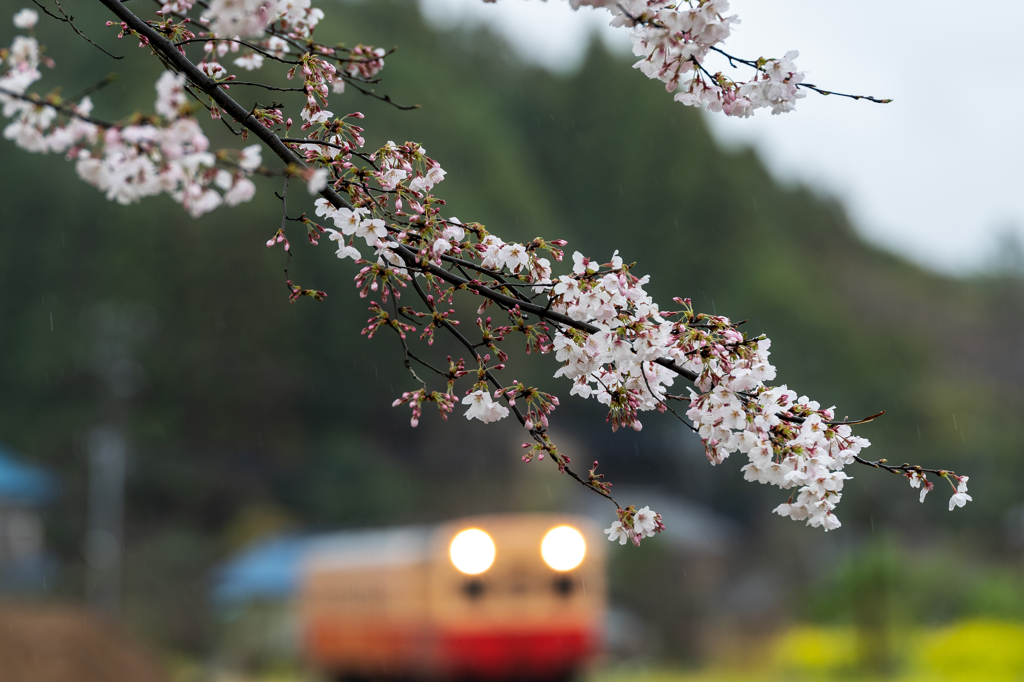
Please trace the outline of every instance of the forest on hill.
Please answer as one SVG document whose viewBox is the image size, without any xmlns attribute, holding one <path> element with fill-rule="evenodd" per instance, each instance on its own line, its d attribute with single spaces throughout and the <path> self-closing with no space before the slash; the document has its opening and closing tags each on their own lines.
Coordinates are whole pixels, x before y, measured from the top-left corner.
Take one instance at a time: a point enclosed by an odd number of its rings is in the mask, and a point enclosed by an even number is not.
<svg viewBox="0 0 1024 682">
<path fill-rule="evenodd" d="M 380 91 L 421 109 L 403 112 L 352 92 L 335 105 L 365 112 L 369 148 L 391 139 L 420 141 L 449 173 L 439 190 L 453 214 L 515 239 L 562 238 L 585 253 L 634 261 L 658 301 L 688 295 L 699 309 L 745 320 L 748 333 L 769 335 L 780 381 L 854 418 L 887 411 L 859 432 L 873 442 L 870 456 L 952 469 L 971 476 L 972 505 L 949 514 L 945 491 L 936 490 L 923 506 L 902 478 L 858 468 L 838 512 L 845 526 L 829 536 L 770 515 L 781 493 L 745 482 L 735 460 L 710 468 L 696 439 L 669 415 L 646 418 L 643 433 L 611 433 L 599 408 L 570 398 L 551 358 L 530 357 L 520 378 L 563 395 L 554 433 L 578 463 L 598 459 L 612 482 L 647 486 L 706 505 L 744 528 L 760 561 L 790 567 L 794 555 L 813 556 L 786 588 L 802 594 L 818 581 L 843 580 L 843 547 L 857 547 L 883 536 L 906 552 L 940 553 L 955 545 L 991 568 L 1020 552 L 1010 528 L 1020 506 L 1024 356 L 1024 281 L 1012 273 L 958 280 L 930 273 L 862 241 L 835 200 L 775 181 L 752 151 L 726 152 L 713 141 L 699 113 L 674 103 L 623 59 L 595 44 L 577 74 L 558 76 L 520 65 L 500 41 L 484 32 L 456 40 L 425 25 L 410 1 L 379 0 L 336 6 L 317 34 L 400 49 L 388 58 Z M 557 507 L 576 490 L 545 461 L 522 465 L 517 454 L 522 435 L 515 423 L 467 424 L 459 412 L 444 423 L 428 411 L 417 430 L 391 401 L 411 385 L 394 338 L 359 336 L 366 310 L 351 281 L 356 269 L 294 230 L 292 260 L 264 244 L 280 224 L 279 186 L 264 179 L 254 202 L 193 220 L 165 197 L 126 207 L 108 202 L 59 158 L 28 155 L 3 142 L 0 270 L 0 441 L 60 475 L 62 493 L 48 513 L 48 540 L 62 566 L 56 594 L 77 599 L 82 591 L 87 434 L 96 424 L 120 420 L 131 437 L 126 520 L 126 618 L 142 636 L 170 648 L 199 649 L 207 644 L 206 595 L 211 567 L 249 540 L 281 529 L 358 527 L 441 519 L 464 513 Z M 99 116 L 152 108 L 157 60 L 128 65 L 107 61 L 48 25 L 44 37 L 67 89 L 121 70 L 119 81 L 94 96 Z M 137 48 L 103 33 L 97 8 L 81 7 L 81 21 L 118 53 Z M 283 269 L 295 282 L 329 292 L 326 300 L 289 303 Z M 967 595 L 921 617 L 949 618 L 978 607 Z M 793 617 L 830 617 L 846 606 L 817 601 Z M 659 553 L 654 539 L 620 565 L 641 566 Z M 620 581 L 617 594 L 641 613 L 660 607 L 630 595 Z M 288 195 L 291 212 L 313 209 L 302 189 Z M 215 144 L 236 144 L 223 130 Z M 658 577 L 671 589 L 673 574 Z"/>
</svg>

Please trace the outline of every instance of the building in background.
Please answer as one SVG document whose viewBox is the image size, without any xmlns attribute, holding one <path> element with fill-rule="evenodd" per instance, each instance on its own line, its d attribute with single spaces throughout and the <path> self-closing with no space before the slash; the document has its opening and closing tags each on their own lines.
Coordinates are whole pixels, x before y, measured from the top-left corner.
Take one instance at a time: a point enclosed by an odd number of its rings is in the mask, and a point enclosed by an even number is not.
<svg viewBox="0 0 1024 682">
<path fill-rule="evenodd" d="M 16 455 L 0 444 L 0 593 L 11 594 L 37 592 L 45 589 L 54 569 L 53 561 L 46 553 L 44 540 L 43 507 L 55 494 L 57 486 L 52 475 L 39 468 L 21 463 Z"/>
</svg>

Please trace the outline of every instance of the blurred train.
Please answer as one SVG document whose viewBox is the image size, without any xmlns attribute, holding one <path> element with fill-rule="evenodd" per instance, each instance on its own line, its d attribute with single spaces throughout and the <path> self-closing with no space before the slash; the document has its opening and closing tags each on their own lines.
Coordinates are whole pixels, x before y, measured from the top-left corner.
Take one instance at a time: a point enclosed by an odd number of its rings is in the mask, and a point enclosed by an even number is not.
<svg viewBox="0 0 1024 682">
<path fill-rule="evenodd" d="M 522 679 L 551 682 L 567 679 L 582 669 L 603 646 L 606 617 L 604 535 L 587 518 L 560 514 L 507 514 L 464 518 L 436 525 L 277 537 L 250 548 L 221 569 L 213 595 L 221 620 L 221 659 L 230 667 L 254 670 L 295 658 L 330 680 L 496 681 Z"/>
<path fill-rule="evenodd" d="M 301 649 L 308 664 L 333 679 L 475 680 L 564 680 L 575 675 L 600 648 L 606 611 L 604 537 L 587 518 L 562 515 L 516 514 L 465 518 L 434 526 L 339 534 L 309 551 L 300 568 L 297 620 Z"/>
</svg>

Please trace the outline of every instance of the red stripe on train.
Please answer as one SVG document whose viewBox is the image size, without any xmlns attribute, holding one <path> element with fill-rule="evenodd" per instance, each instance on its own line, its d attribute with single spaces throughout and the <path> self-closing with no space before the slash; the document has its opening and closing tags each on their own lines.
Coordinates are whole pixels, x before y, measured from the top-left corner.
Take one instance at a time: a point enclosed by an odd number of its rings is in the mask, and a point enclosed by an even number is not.
<svg viewBox="0 0 1024 682">
<path fill-rule="evenodd" d="M 491 630 L 483 631 L 446 631 L 439 633 L 438 643 L 441 665 L 456 675 L 490 678 L 501 678 L 526 674 L 548 677 L 566 673 L 580 666 L 596 650 L 597 640 L 594 632 L 589 630 L 552 629 L 548 630 L 510 631 Z"/>
</svg>

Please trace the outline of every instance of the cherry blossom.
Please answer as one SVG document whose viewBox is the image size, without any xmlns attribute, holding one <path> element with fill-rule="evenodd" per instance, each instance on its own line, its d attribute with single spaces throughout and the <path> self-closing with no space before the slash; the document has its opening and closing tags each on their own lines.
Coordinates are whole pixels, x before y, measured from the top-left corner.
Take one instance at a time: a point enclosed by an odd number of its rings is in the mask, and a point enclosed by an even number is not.
<svg viewBox="0 0 1024 682">
<path fill-rule="evenodd" d="M 621 545 L 625 545 L 629 538 L 629 533 L 620 520 L 615 520 L 609 528 L 603 532 L 608 535 L 608 541 L 618 541 Z"/>
<path fill-rule="evenodd" d="M 14 26 L 19 29 L 28 30 L 32 29 L 37 24 L 39 17 L 38 13 L 34 10 L 30 8 L 24 8 L 14 14 L 13 21 Z"/>
<path fill-rule="evenodd" d="M 483 422 L 487 423 L 500 420 L 508 416 L 509 412 L 508 408 L 492 400 L 490 393 L 485 390 L 476 390 L 465 396 L 462 400 L 462 404 L 470 406 L 464 416 L 468 419 L 478 419 Z"/>
<path fill-rule="evenodd" d="M 644 537 L 651 537 L 665 529 L 661 515 L 651 510 L 648 506 L 636 511 L 631 505 L 625 509 L 618 509 L 617 518 L 608 529 L 603 530 L 610 542 L 618 541 L 620 545 L 625 545 L 628 540 L 638 547 Z"/>
<path fill-rule="evenodd" d="M 968 476 L 955 477 L 958 479 L 958 484 L 949 502 L 949 510 L 951 511 L 956 507 L 964 507 L 968 501 L 974 500 L 967 492 L 967 488 Z"/>
<path fill-rule="evenodd" d="M 316 195 L 323 191 L 327 186 L 329 178 L 329 174 L 326 169 L 320 168 L 311 172 L 307 180 L 307 188 L 310 195 Z"/>
<path fill-rule="evenodd" d="M 234 36 L 257 37 L 262 36 L 269 25 L 279 21 L 287 35 L 292 38 L 308 38 L 317 24 L 323 17 L 323 11 L 310 7 L 310 0 L 211 0 L 206 10 L 202 13 L 200 20 L 214 32 L 223 36 Z M 165 3 L 163 9 L 164 13 L 184 8 L 174 8 Z M 191 10 L 191 2 L 187 8 Z"/>
<path fill-rule="evenodd" d="M 248 71 L 258 70 L 262 67 L 264 59 L 263 55 L 255 52 L 252 52 L 241 57 L 234 59 L 232 63 Z"/>
</svg>

